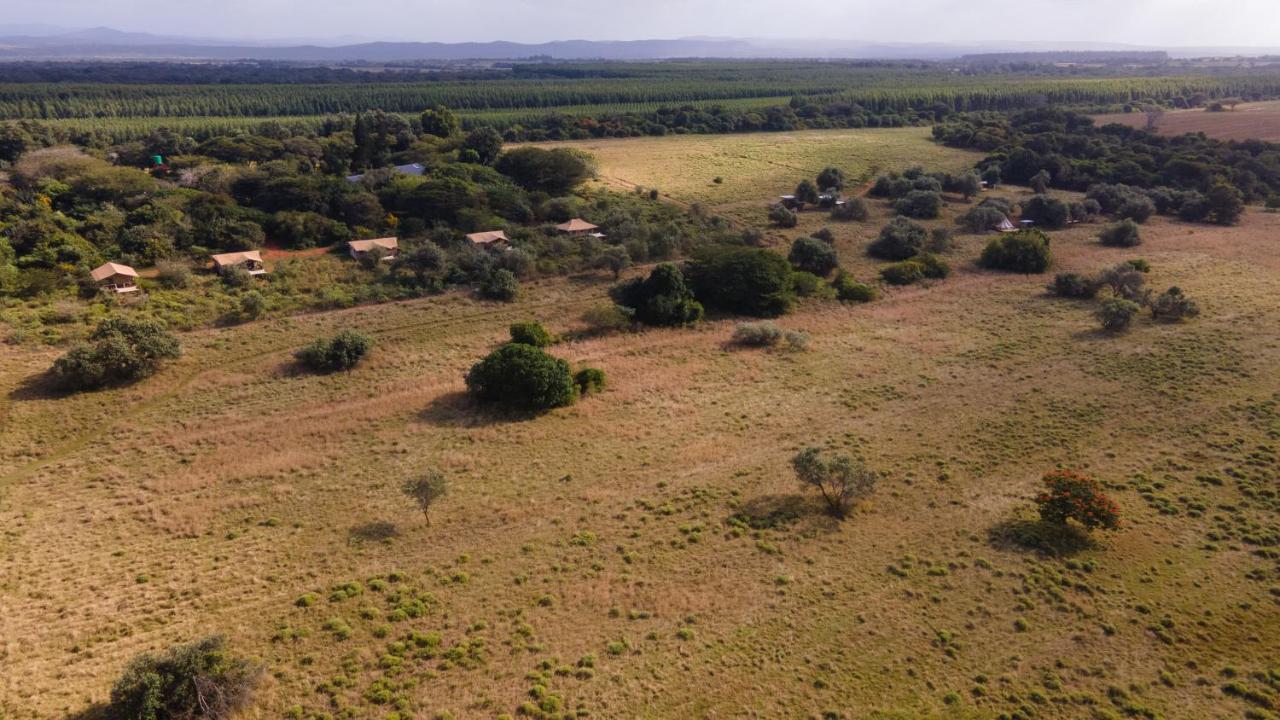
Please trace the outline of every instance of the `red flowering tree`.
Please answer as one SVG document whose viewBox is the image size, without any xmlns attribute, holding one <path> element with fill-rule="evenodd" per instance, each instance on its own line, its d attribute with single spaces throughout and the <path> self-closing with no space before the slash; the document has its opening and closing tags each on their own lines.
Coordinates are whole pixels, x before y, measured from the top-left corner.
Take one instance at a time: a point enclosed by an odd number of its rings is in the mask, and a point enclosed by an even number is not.
<svg viewBox="0 0 1280 720">
<path fill-rule="evenodd" d="M 1045 489 L 1037 495 L 1036 501 L 1042 521 L 1058 525 L 1065 525 L 1073 518 L 1087 529 L 1101 528 L 1113 531 L 1120 526 L 1118 505 L 1104 494 L 1099 483 L 1091 477 L 1071 470 L 1056 470 L 1046 474 L 1043 478 Z"/>
</svg>

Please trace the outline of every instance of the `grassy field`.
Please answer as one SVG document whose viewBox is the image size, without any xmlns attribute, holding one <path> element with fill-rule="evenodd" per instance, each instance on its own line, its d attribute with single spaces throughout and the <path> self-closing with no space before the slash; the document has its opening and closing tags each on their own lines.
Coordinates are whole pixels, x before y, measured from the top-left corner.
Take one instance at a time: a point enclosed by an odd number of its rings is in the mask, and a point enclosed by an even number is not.
<svg viewBox="0 0 1280 720">
<path fill-rule="evenodd" d="M 1253 211 L 1232 230 L 1151 220 L 1139 249 L 1101 248 L 1093 225 L 1053 234 L 1058 270 L 1092 271 L 1138 255 L 1152 262 L 1152 286 L 1179 285 L 1204 306 L 1201 318 L 1173 326 L 1142 319 L 1122 337 L 1099 335 L 1089 304 L 1046 297 L 1043 277 L 986 273 L 972 265 L 984 238 L 963 235 L 949 256 L 957 271 L 943 282 L 892 291 L 868 306 L 809 301 L 779 324 L 811 334 L 807 352 L 740 350 L 727 345 L 735 320 L 564 343 L 554 353 L 606 369 L 611 387 L 571 408 L 524 420 L 492 415 L 466 402 L 461 374 L 518 320 L 539 319 L 563 333 L 606 294 L 605 276 L 541 282 L 516 306 L 486 304 L 455 295 L 186 333 L 183 359 L 134 387 L 53 399 L 29 383 L 57 353 L 35 347 L 0 346 L 0 715 L 16 720 L 87 715 L 133 654 L 220 631 L 271 671 L 250 717 L 481 718 L 580 710 L 595 718 L 960 718 L 1267 717 L 1277 706 L 1277 491 L 1280 395 L 1279 215 Z M 635 145 L 601 157 L 602 172 L 716 206 L 774 194 L 827 162 L 861 168 L 948 160 L 904 131 L 896 152 L 818 156 L 797 139 L 778 154 L 764 144 L 704 161 L 711 137 L 642 141 L 665 150 L 643 178 Z M 1125 527 L 1068 556 L 1042 556 L 1005 542 L 1005 532 L 1027 517 L 1040 474 L 1062 463 L 1098 475 L 1121 504 Z M 800 446 L 844 448 L 886 473 L 874 498 L 843 523 L 832 522 L 795 483 L 787 462 Z M 314 337 L 350 326 L 370 332 L 378 343 L 368 362 L 346 375 L 296 374 L 289 353 Z M 832 226 L 846 268 L 868 280 L 879 266 L 860 252 L 889 214 L 878 201 L 872 221 Z M 446 472 L 452 487 L 428 525 L 399 492 L 401 481 L 430 467 Z M 824 216 L 806 212 L 794 236 L 825 224 Z M 714 173 L 727 177 L 724 189 L 701 187 Z M 696 174 L 677 162 L 682 141 Z"/>
<path fill-rule="evenodd" d="M 1209 112 L 1203 109 L 1182 110 L 1166 112 L 1158 121 L 1157 130 L 1160 134 L 1169 136 L 1201 132 L 1214 139 L 1233 140 L 1260 139 L 1271 142 L 1280 142 L 1280 101 L 1239 104 L 1234 110 L 1219 112 Z M 1146 116 L 1142 113 L 1119 113 L 1094 116 L 1098 125 L 1118 123 L 1137 128 L 1146 128 Z"/>
<path fill-rule="evenodd" d="M 974 165 L 980 154 L 949 148 L 932 141 L 929 128 L 904 128 L 900 129 L 827 130 L 729 135 L 681 136 L 553 143 L 578 148 L 595 155 L 600 167 L 600 182 L 615 189 L 656 188 L 667 198 L 685 204 L 698 203 L 712 211 L 747 220 L 758 220 L 769 203 L 777 201 L 777 196 L 792 192 L 801 179 L 814 177 L 822 168 L 834 165 L 844 170 L 852 186 L 870 180 L 878 172 L 918 165 L 954 171 Z"/>
</svg>

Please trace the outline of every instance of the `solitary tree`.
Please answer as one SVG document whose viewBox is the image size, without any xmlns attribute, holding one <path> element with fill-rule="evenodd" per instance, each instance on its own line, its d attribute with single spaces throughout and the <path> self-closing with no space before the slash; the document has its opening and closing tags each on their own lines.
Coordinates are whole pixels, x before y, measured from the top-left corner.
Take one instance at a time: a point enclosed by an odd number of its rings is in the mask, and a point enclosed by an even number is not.
<svg viewBox="0 0 1280 720">
<path fill-rule="evenodd" d="M 801 484 L 818 490 L 822 496 L 830 513 L 839 518 L 845 518 L 857 501 L 868 496 L 874 491 L 877 474 L 846 455 L 838 455 L 830 460 L 823 460 L 820 449 L 811 447 L 803 450 L 792 459 L 792 466 Z"/>
<path fill-rule="evenodd" d="M 436 470 L 429 470 L 423 476 L 407 479 L 404 483 L 402 491 L 415 502 L 424 514 L 425 521 L 430 525 L 430 517 L 429 512 L 434 503 L 446 494 L 447 484 L 443 475 Z"/>
<path fill-rule="evenodd" d="M 794 193 L 797 201 L 808 204 L 817 204 L 819 200 L 819 191 L 812 181 L 806 180 L 801 181 L 797 186 Z"/>
<path fill-rule="evenodd" d="M 1111 530 L 1119 528 L 1119 509 L 1115 502 L 1106 496 L 1096 479 L 1070 470 L 1056 470 L 1043 476 L 1045 489 L 1035 498 L 1042 521 L 1065 527 L 1069 520 L 1075 520 L 1089 530 L 1096 528 Z"/>
</svg>

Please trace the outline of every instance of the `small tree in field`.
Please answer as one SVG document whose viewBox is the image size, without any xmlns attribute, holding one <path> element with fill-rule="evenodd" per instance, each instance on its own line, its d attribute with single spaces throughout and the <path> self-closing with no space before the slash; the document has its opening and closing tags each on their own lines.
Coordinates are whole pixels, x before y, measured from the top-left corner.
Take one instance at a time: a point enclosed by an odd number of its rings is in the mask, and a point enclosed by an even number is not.
<svg viewBox="0 0 1280 720">
<path fill-rule="evenodd" d="M 877 475 L 860 463 L 845 455 L 838 455 L 830 460 L 823 460 L 820 449 L 811 447 L 803 450 L 792 459 L 792 466 L 801 484 L 819 490 L 830 513 L 838 518 L 845 518 L 858 501 L 868 496 L 874 491 Z"/>
<path fill-rule="evenodd" d="M 131 661 L 113 687 L 106 713 L 108 717 L 147 720 L 190 718 L 210 718 L 214 720 L 227 720 L 250 703 L 253 693 L 263 676 L 261 668 L 229 651 L 223 638 L 215 636 L 189 644 L 173 646 L 159 654 L 143 653 Z"/>
<path fill-rule="evenodd" d="M 405 481 L 402 488 L 403 492 L 415 502 L 423 513 L 427 524 L 431 525 L 429 512 L 431 508 L 447 491 L 447 483 L 443 475 L 437 471 L 431 470 L 419 477 L 411 478 Z"/>
<path fill-rule="evenodd" d="M 1042 521 L 1064 527 L 1072 519 L 1090 530 L 1097 528 L 1112 530 L 1119 528 L 1119 509 L 1116 503 L 1104 494 L 1099 483 L 1089 476 L 1069 470 L 1054 470 L 1043 477 L 1044 489 L 1035 499 Z"/>
</svg>

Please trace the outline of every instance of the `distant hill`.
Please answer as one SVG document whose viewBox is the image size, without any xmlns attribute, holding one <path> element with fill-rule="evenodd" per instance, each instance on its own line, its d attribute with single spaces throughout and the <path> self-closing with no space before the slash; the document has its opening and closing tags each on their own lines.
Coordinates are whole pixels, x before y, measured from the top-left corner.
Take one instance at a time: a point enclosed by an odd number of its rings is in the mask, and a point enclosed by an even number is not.
<svg viewBox="0 0 1280 720">
<path fill-rule="evenodd" d="M 1073 42 L 1002 42 L 982 44 L 905 43 L 810 39 L 762 39 L 695 37 L 625 41 L 568 40 L 531 44 L 511 42 L 348 42 L 357 38 L 254 40 L 180 37 L 98 28 L 72 30 L 43 25 L 0 25 L 0 60 L 128 59 L 133 60 L 263 60 L 310 63 L 517 60 L 526 58 L 628 60 L 684 58 L 851 58 L 901 60 L 951 60 L 963 56 L 976 62 L 1089 62 L 1085 60 L 1051 60 L 1044 55 L 1109 55 L 1152 59 L 1162 51 L 1152 48 Z M 1169 50 L 1176 58 L 1203 55 L 1257 55 L 1276 52 L 1278 48 L 1185 48 Z"/>
</svg>

